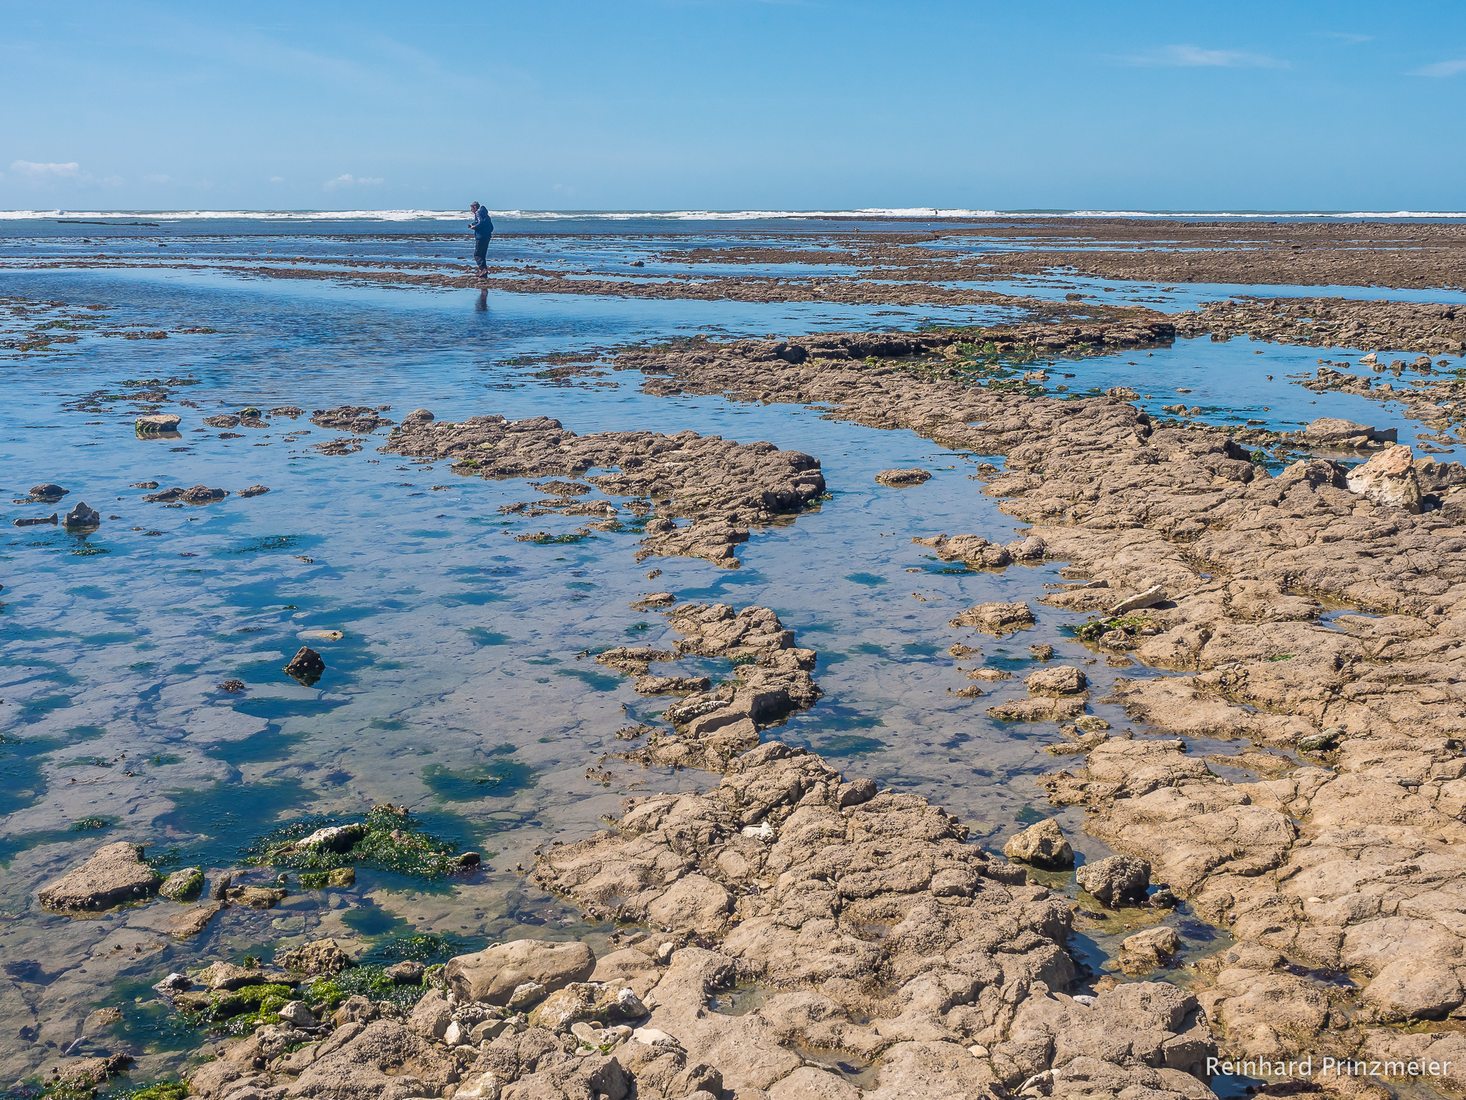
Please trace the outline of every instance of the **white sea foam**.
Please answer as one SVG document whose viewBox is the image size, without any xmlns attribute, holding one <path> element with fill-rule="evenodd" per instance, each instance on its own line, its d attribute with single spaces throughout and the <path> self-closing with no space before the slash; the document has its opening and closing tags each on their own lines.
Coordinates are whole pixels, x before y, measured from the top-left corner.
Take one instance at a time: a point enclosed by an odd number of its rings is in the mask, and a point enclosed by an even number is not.
<svg viewBox="0 0 1466 1100">
<path fill-rule="evenodd" d="M 1466 219 L 1466 211 L 1191 211 L 1103 210 L 1025 210 L 1003 211 L 982 209 L 909 207 L 835 210 L 778 210 L 576 211 L 516 210 L 492 211 L 496 218 L 543 221 L 582 220 L 623 221 L 743 221 L 841 219 L 869 219 L 1108 218 L 1195 219 Z M 160 221 L 214 220 L 307 221 L 370 221 L 393 222 L 466 220 L 466 211 L 423 209 L 361 210 L 126 210 L 94 211 L 53 209 L 0 211 L 0 220 L 103 220 L 118 219 Z"/>
</svg>

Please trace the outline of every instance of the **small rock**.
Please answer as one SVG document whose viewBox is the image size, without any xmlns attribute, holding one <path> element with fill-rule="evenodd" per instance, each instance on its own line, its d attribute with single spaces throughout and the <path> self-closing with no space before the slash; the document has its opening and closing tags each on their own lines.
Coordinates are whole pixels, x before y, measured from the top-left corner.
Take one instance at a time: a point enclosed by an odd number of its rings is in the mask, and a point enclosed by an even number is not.
<svg viewBox="0 0 1466 1100">
<path fill-rule="evenodd" d="M 159 894 L 165 898 L 176 901 L 192 901 L 200 895 L 204 882 L 204 875 L 200 867 L 192 867 L 174 871 L 165 879 L 159 888 Z"/>
<path fill-rule="evenodd" d="M 1316 733 L 1304 735 L 1297 740 L 1297 747 L 1302 751 L 1318 753 L 1330 751 L 1337 747 L 1343 735 L 1343 731 L 1337 727 L 1329 727 Z"/>
<path fill-rule="evenodd" d="M 297 1000 L 287 1002 L 276 1011 L 282 1022 L 301 1028 L 310 1028 L 316 1026 L 318 1021 L 315 1016 L 304 1002 Z"/>
<path fill-rule="evenodd" d="M 1072 848 L 1054 819 L 1046 819 L 1028 827 L 1008 840 L 1003 849 L 1004 854 L 1007 858 L 1050 869 L 1067 868 L 1074 864 L 1074 854 Z"/>
<path fill-rule="evenodd" d="M 1025 679 L 1025 685 L 1030 694 L 1044 696 L 1057 696 L 1076 695 L 1085 691 L 1087 687 L 1087 679 L 1081 670 L 1072 666 L 1053 666 L 1034 671 Z"/>
<path fill-rule="evenodd" d="M 302 646 L 282 670 L 308 688 L 318 682 L 325 670 L 325 662 L 319 653 L 306 646 Z"/>
<path fill-rule="evenodd" d="M 242 693 L 246 688 L 245 683 L 241 680 L 235 678 L 232 678 L 221 681 L 217 686 L 219 691 L 230 694 L 235 694 Z"/>
<path fill-rule="evenodd" d="M 182 418 L 174 414 L 150 414 L 137 417 L 135 424 L 135 432 L 141 436 L 151 436 L 168 434 L 177 432 Z"/>
<path fill-rule="evenodd" d="M 457 1000 L 507 1005 L 522 985 L 537 985 L 547 993 L 573 982 L 585 981 L 595 966 L 595 957 L 588 945 L 574 941 L 562 942 L 522 939 L 492 946 L 482 951 L 455 957 L 446 964 L 442 975 Z"/>
<path fill-rule="evenodd" d="M 1081 866 L 1076 873 L 1077 884 L 1108 908 L 1117 908 L 1127 903 L 1137 903 L 1144 899 L 1149 883 L 1151 870 L 1149 862 L 1128 856 L 1116 855 Z"/>
<path fill-rule="evenodd" d="M 1415 469 L 1413 453 L 1408 446 L 1392 445 L 1363 464 L 1347 472 L 1344 482 L 1349 491 L 1362 495 L 1382 505 L 1399 508 L 1411 513 L 1422 512 L 1424 504 L 1424 494 Z"/>
<path fill-rule="evenodd" d="M 954 627 L 971 627 L 987 633 L 1002 634 L 1033 625 L 1036 621 L 1032 611 L 1027 604 L 1020 602 L 991 602 L 976 605 L 961 612 L 948 623 Z"/>
<path fill-rule="evenodd" d="M 238 494 L 241 498 L 249 498 L 264 494 L 270 491 L 268 487 L 260 484 L 255 484 L 239 491 Z"/>
<path fill-rule="evenodd" d="M 1164 587 L 1160 585 L 1154 585 L 1121 601 L 1113 606 L 1108 613 L 1111 617 L 1123 615 L 1138 610 L 1155 607 L 1166 602 L 1168 597 Z"/>
<path fill-rule="evenodd" d="M 421 962 L 414 960 L 403 960 L 384 969 L 383 974 L 396 985 L 420 985 L 426 968 Z"/>
<path fill-rule="evenodd" d="M 1133 934 L 1122 941 L 1119 956 L 1120 967 L 1127 973 L 1134 974 L 1146 973 L 1171 964 L 1180 953 L 1182 945 L 1179 935 L 1171 928 L 1163 925 Z"/>
<path fill-rule="evenodd" d="M 59 485 L 52 483 L 45 483 L 31 487 L 29 493 L 30 499 L 39 503 L 57 503 L 69 492 Z"/>
<path fill-rule="evenodd" d="M 890 487 L 910 487 L 922 484 L 931 478 L 932 474 L 928 471 L 920 468 L 900 468 L 880 471 L 875 477 L 877 483 Z"/>
<path fill-rule="evenodd" d="M 84 502 L 78 502 L 66 515 L 63 522 L 68 529 L 94 529 L 100 526 L 101 520 L 100 514 Z"/>
</svg>

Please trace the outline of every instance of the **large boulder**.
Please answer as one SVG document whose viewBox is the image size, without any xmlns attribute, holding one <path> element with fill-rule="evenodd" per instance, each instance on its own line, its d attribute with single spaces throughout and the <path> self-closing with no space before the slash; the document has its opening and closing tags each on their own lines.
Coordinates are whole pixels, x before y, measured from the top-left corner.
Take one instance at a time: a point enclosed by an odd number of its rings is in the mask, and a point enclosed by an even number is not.
<svg viewBox="0 0 1466 1100">
<path fill-rule="evenodd" d="M 1324 417 L 1314 420 L 1305 427 L 1302 433 L 1303 441 L 1310 446 L 1334 450 L 1369 448 L 1384 443 L 1394 443 L 1398 437 L 1396 429 L 1382 430 L 1341 419 Z"/>
<path fill-rule="evenodd" d="M 1412 513 L 1422 512 L 1424 494 L 1418 480 L 1412 450 L 1403 444 L 1389 447 L 1346 474 L 1346 485 L 1349 490 L 1388 507 L 1397 507 Z"/>
<path fill-rule="evenodd" d="M 557 942 L 522 939 L 492 946 L 482 951 L 455 957 L 446 964 L 443 974 L 449 988 L 458 1000 L 506 1006 L 519 986 L 533 984 L 543 988 L 545 995 L 572 983 L 586 981 L 595 966 L 594 954 L 587 945 L 577 942 Z"/>
<path fill-rule="evenodd" d="M 64 912 L 102 910 L 150 896 L 156 892 L 162 877 L 142 860 L 142 848 L 129 842 L 120 841 L 102 846 L 82 864 L 42 887 L 37 894 L 41 904 L 47 908 Z"/>
</svg>

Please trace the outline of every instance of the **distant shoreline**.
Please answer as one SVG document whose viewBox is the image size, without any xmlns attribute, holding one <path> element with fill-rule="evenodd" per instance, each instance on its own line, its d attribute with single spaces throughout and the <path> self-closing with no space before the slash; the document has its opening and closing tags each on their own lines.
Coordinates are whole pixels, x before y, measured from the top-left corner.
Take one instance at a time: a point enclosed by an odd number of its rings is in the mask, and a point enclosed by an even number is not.
<svg viewBox="0 0 1466 1100">
<path fill-rule="evenodd" d="M 572 220 L 624 221 L 764 221 L 771 220 L 932 221 L 1004 219 L 1008 218 L 1210 220 L 1302 219 L 1319 220 L 1466 220 L 1466 211 L 1157 210 L 1034 209 L 992 210 L 946 208 L 874 208 L 846 210 L 666 210 L 660 211 L 568 210 L 493 210 L 493 216 L 510 220 L 545 221 Z M 0 221 L 146 218 L 172 220 L 354 221 L 458 221 L 466 217 L 462 211 L 433 209 L 323 210 L 58 210 L 0 210 Z"/>
</svg>

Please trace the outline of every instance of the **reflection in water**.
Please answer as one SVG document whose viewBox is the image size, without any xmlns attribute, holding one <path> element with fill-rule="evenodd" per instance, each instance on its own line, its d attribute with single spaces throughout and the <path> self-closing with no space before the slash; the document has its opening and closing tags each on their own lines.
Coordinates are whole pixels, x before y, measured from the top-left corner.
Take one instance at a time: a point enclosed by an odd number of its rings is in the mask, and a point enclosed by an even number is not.
<svg viewBox="0 0 1466 1100">
<path fill-rule="evenodd" d="M 475 305 L 476 312 L 487 312 L 488 308 L 488 287 L 480 289 Z"/>
</svg>

